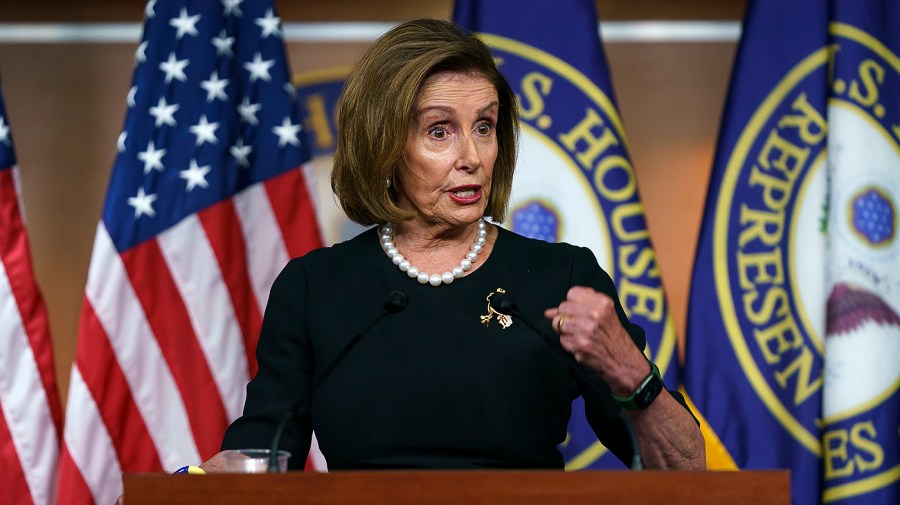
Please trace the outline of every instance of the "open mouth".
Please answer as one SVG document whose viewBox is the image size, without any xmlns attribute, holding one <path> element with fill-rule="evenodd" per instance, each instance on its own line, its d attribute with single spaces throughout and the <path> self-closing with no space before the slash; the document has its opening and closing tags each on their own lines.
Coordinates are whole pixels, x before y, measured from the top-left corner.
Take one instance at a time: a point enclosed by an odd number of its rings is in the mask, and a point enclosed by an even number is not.
<svg viewBox="0 0 900 505">
<path fill-rule="evenodd" d="M 469 185 L 452 188 L 449 192 L 451 199 L 458 203 L 465 204 L 475 203 L 480 200 L 482 193 L 481 187 L 476 185 Z"/>
</svg>

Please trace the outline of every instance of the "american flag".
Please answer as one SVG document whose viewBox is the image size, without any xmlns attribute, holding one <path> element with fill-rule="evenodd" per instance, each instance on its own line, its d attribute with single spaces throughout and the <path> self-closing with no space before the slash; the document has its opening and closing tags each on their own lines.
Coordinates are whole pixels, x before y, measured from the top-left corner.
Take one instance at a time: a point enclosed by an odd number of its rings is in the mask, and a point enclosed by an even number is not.
<svg viewBox="0 0 900 505">
<path fill-rule="evenodd" d="M 55 376 L 53 355 L 45 306 L 35 281 L 20 198 L 19 175 L 2 94 L 0 90 L 0 469 L 0 502 L 22 504 L 53 504 L 60 440 L 61 411 Z"/>
<path fill-rule="evenodd" d="M 76 357 L 71 373 L 58 490 L 63 503 L 112 503 L 120 493 L 122 472 L 171 471 L 188 464 L 197 464 L 218 452 L 225 427 L 242 412 L 246 384 L 255 372 L 254 350 L 270 285 L 289 259 L 321 244 L 302 168 L 311 156 L 290 82 L 281 25 L 270 0 L 151 0 L 145 10 L 144 36 L 136 51 L 133 85 L 127 95 L 127 111 L 102 217 L 98 224 L 82 308 Z"/>
</svg>

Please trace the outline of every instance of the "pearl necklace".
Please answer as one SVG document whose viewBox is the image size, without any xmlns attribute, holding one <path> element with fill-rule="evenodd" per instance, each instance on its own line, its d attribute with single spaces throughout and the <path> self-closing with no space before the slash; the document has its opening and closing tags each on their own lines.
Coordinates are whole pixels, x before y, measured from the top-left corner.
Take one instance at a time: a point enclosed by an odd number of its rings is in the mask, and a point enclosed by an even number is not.
<svg viewBox="0 0 900 505">
<path fill-rule="evenodd" d="M 379 230 L 381 245 L 386 254 L 399 269 L 407 274 L 409 278 L 414 278 L 421 284 L 429 283 L 433 286 L 452 283 L 454 279 L 462 277 L 472 266 L 486 243 L 487 229 L 484 218 L 478 220 L 478 232 L 474 242 L 466 256 L 459 264 L 450 271 L 439 274 L 429 274 L 421 271 L 400 254 L 393 241 L 393 226 L 389 224 L 382 225 Z"/>
</svg>

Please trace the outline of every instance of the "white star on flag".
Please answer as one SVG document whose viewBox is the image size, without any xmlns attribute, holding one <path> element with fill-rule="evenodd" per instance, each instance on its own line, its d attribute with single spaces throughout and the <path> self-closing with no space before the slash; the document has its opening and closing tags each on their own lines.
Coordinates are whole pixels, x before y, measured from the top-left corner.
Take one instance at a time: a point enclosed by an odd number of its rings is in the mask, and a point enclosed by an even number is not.
<svg viewBox="0 0 900 505">
<path fill-rule="evenodd" d="M 173 52 L 169 55 L 168 60 L 159 64 L 159 68 L 166 73 L 165 84 L 170 83 L 173 78 L 182 81 L 186 81 L 187 77 L 184 71 L 185 67 L 189 64 L 189 59 L 181 60 L 177 60 L 175 53 Z"/>
<path fill-rule="evenodd" d="M 217 138 L 214 131 L 219 127 L 219 122 L 208 123 L 206 115 L 202 115 L 196 125 L 190 126 L 189 131 L 197 136 L 196 145 L 199 146 L 205 142 L 209 142 L 213 144 L 217 144 Z"/>
<path fill-rule="evenodd" d="M 153 140 L 149 141 L 146 151 L 138 152 L 137 156 L 139 160 L 144 162 L 144 174 L 148 174 L 151 170 L 155 169 L 159 171 L 163 171 L 164 167 L 161 161 L 162 157 L 166 154 L 166 149 L 156 149 Z"/>
<path fill-rule="evenodd" d="M 201 87 L 207 91 L 207 102 L 211 102 L 218 98 L 223 101 L 227 101 L 227 95 L 224 90 L 230 80 L 226 79 L 220 80 L 217 71 L 214 70 L 211 75 L 209 80 L 201 81 Z"/>
<path fill-rule="evenodd" d="M 0 141 L 8 145 L 10 144 L 9 133 L 9 126 L 5 122 L 5 118 L 2 116 L 0 116 Z"/>
<path fill-rule="evenodd" d="M 283 88 L 286 93 L 293 99 L 296 97 L 297 91 L 295 87 L 290 83 L 286 83 Z"/>
<path fill-rule="evenodd" d="M 126 147 L 125 144 L 128 135 L 127 131 L 122 131 L 119 136 L 117 140 L 117 149 L 120 153 L 124 151 Z"/>
<path fill-rule="evenodd" d="M 138 90 L 137 86 L 132 86 L 127 95 L 126 101 L 129 108 L 134 107 L 136 94 Z"/>
<path fill-rule="evenodd" d="M 141 42 L 137 49 L 135 53 L 135 59 L 137 63 L 142 63 L 146 61 L 146 50 L 149 44 L 147 40 Z"/>
<path fill-rule="evenodd" d="M 212 44 L 216 47 L 218 56 L 226 55 L 229 57 L 233 56 L 232 46 L 235 41 L 235 37 L 228 37 L 224 28 L 223 28 L 218 36 L 211 39 Z"/>
<path fill-rule="evenodd" d="M 174 18 L 169 21 L 169 24 L 177 29 L 176 39 L 181 39 L 186 34 L 193 36 L 198 35 L 198 31 L 195 26 L 202 16 L 198 14 L 191 16 L 188 15 L 186 7 L 183 7 L 178 18 Z"/>
<path fill-rule="evenodd" d="M 281 126 L 273 127 L 272 131 L 279 137 L 279 147 L 283 147 L 287 144 L 295 145 L 299 145 L 300 141 L 298 135 L 301 129 L 300 124 L 292 124 L 289 117 L 285 117 Z"/>
<path fill-rule="evenodd" d="M 242 16 L 242 12 L 239 7 L 244 0 L 221 0 L 224 8 L 224 15 L 229 15 L 233 14 L 237 17 Z"/>
<path fill-rule="evenodd" d="M 261 104 L 250 104 L 249 97 L 245 97 L 244 99 L 238 107 L 238 111 L 243 121 L 255 126 L 259 123 L 256 114 L 261 108 Z"/>
<path fill-rule="evenodd" d="M 211 168 L 209 164 L 201 167 L 197 163 L 195 158 L 190 161 L 190 166 L 187 170 L 179 171 L 179 177 L 186 180 L 187 184 L 186 191 L 191 191 L 198 186 L 204 188 L 208 188 L 208 183 L 205 177 L 209 172 Z"/>
<path fill-rule="evenodd" d="M 262 29 L 261 39 L 273 35 L 278 38 L 282 35 L 280 29 L 280 18 L 276 16 L 275 17 L 272 9 L 268 9 L 264 18 L 257 18 L 253 21 Z"/>
<path fill-rule="evenodd" d="M 250 72 L 250 78 L 251 82 L 255 82 L 257 79 L 261 79 L 265 81 L 271 81 L 271 76 L 268 70 L 275 64 L 274 60 L 262 60 L 261 53 L 257 52 L 254 57 L 254 61 L 250 62 L 244 63 L 244 68 Z"/>
<path fill-rule="evenodd" d="M 157 2 L 157 0 L 149 0 L 146 7 L 145 8 L 145 16 L 149 19 L 154 18 L 155 16 L 155 6 Z"/>
<path fill-rule="evenodd" d="M 164 124 L 175 127 L 177 123 L 174 118 L 174 113 L 180 108 L 180 104 L 168 104 L 165 99 L 165 97 L 160 97 L 157 105 L 149 108 L 149 114 L 155 118 L 155 125 L 157 128 Z"/>
<path fill-rule="evenodd" d="M 246 167 L 250 165 L 248 157 L 252 150 L 252 146 L 244 146 L 242 138 L 238 138 L 236 143 L 230 148 L 230 154 L 234 157 L 237 164 L 242 167 Z"/>
<path fill-rule="evenodd" d="M 134 218 L 137 219 L 143 215 L 147 215 L 151 217 L 155 217 L 155 211 L 152 206 L 153 202 L 158 198 L 156 194 L 146 194 L 142 186 L 140 187 L 136 196 L 127 198 L 128 205 L 132 206 L 135 210 L 135 214 Z"/>
</svg>

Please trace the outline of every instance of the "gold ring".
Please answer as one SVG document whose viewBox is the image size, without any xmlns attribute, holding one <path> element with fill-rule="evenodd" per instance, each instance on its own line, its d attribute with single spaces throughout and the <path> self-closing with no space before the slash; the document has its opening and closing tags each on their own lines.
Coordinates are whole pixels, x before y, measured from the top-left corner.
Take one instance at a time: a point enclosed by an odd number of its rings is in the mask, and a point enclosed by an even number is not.
<svg viewBox="0 0 900 505">
<path fill-rule="evenodd" d="M 557 332 L 562 335 L 563 329 L 563 323 L 566 318 L 566 316 L 560 316 L 560 318 L 558 319 L 556 327 L 557 327 Z"/>
</svg>

